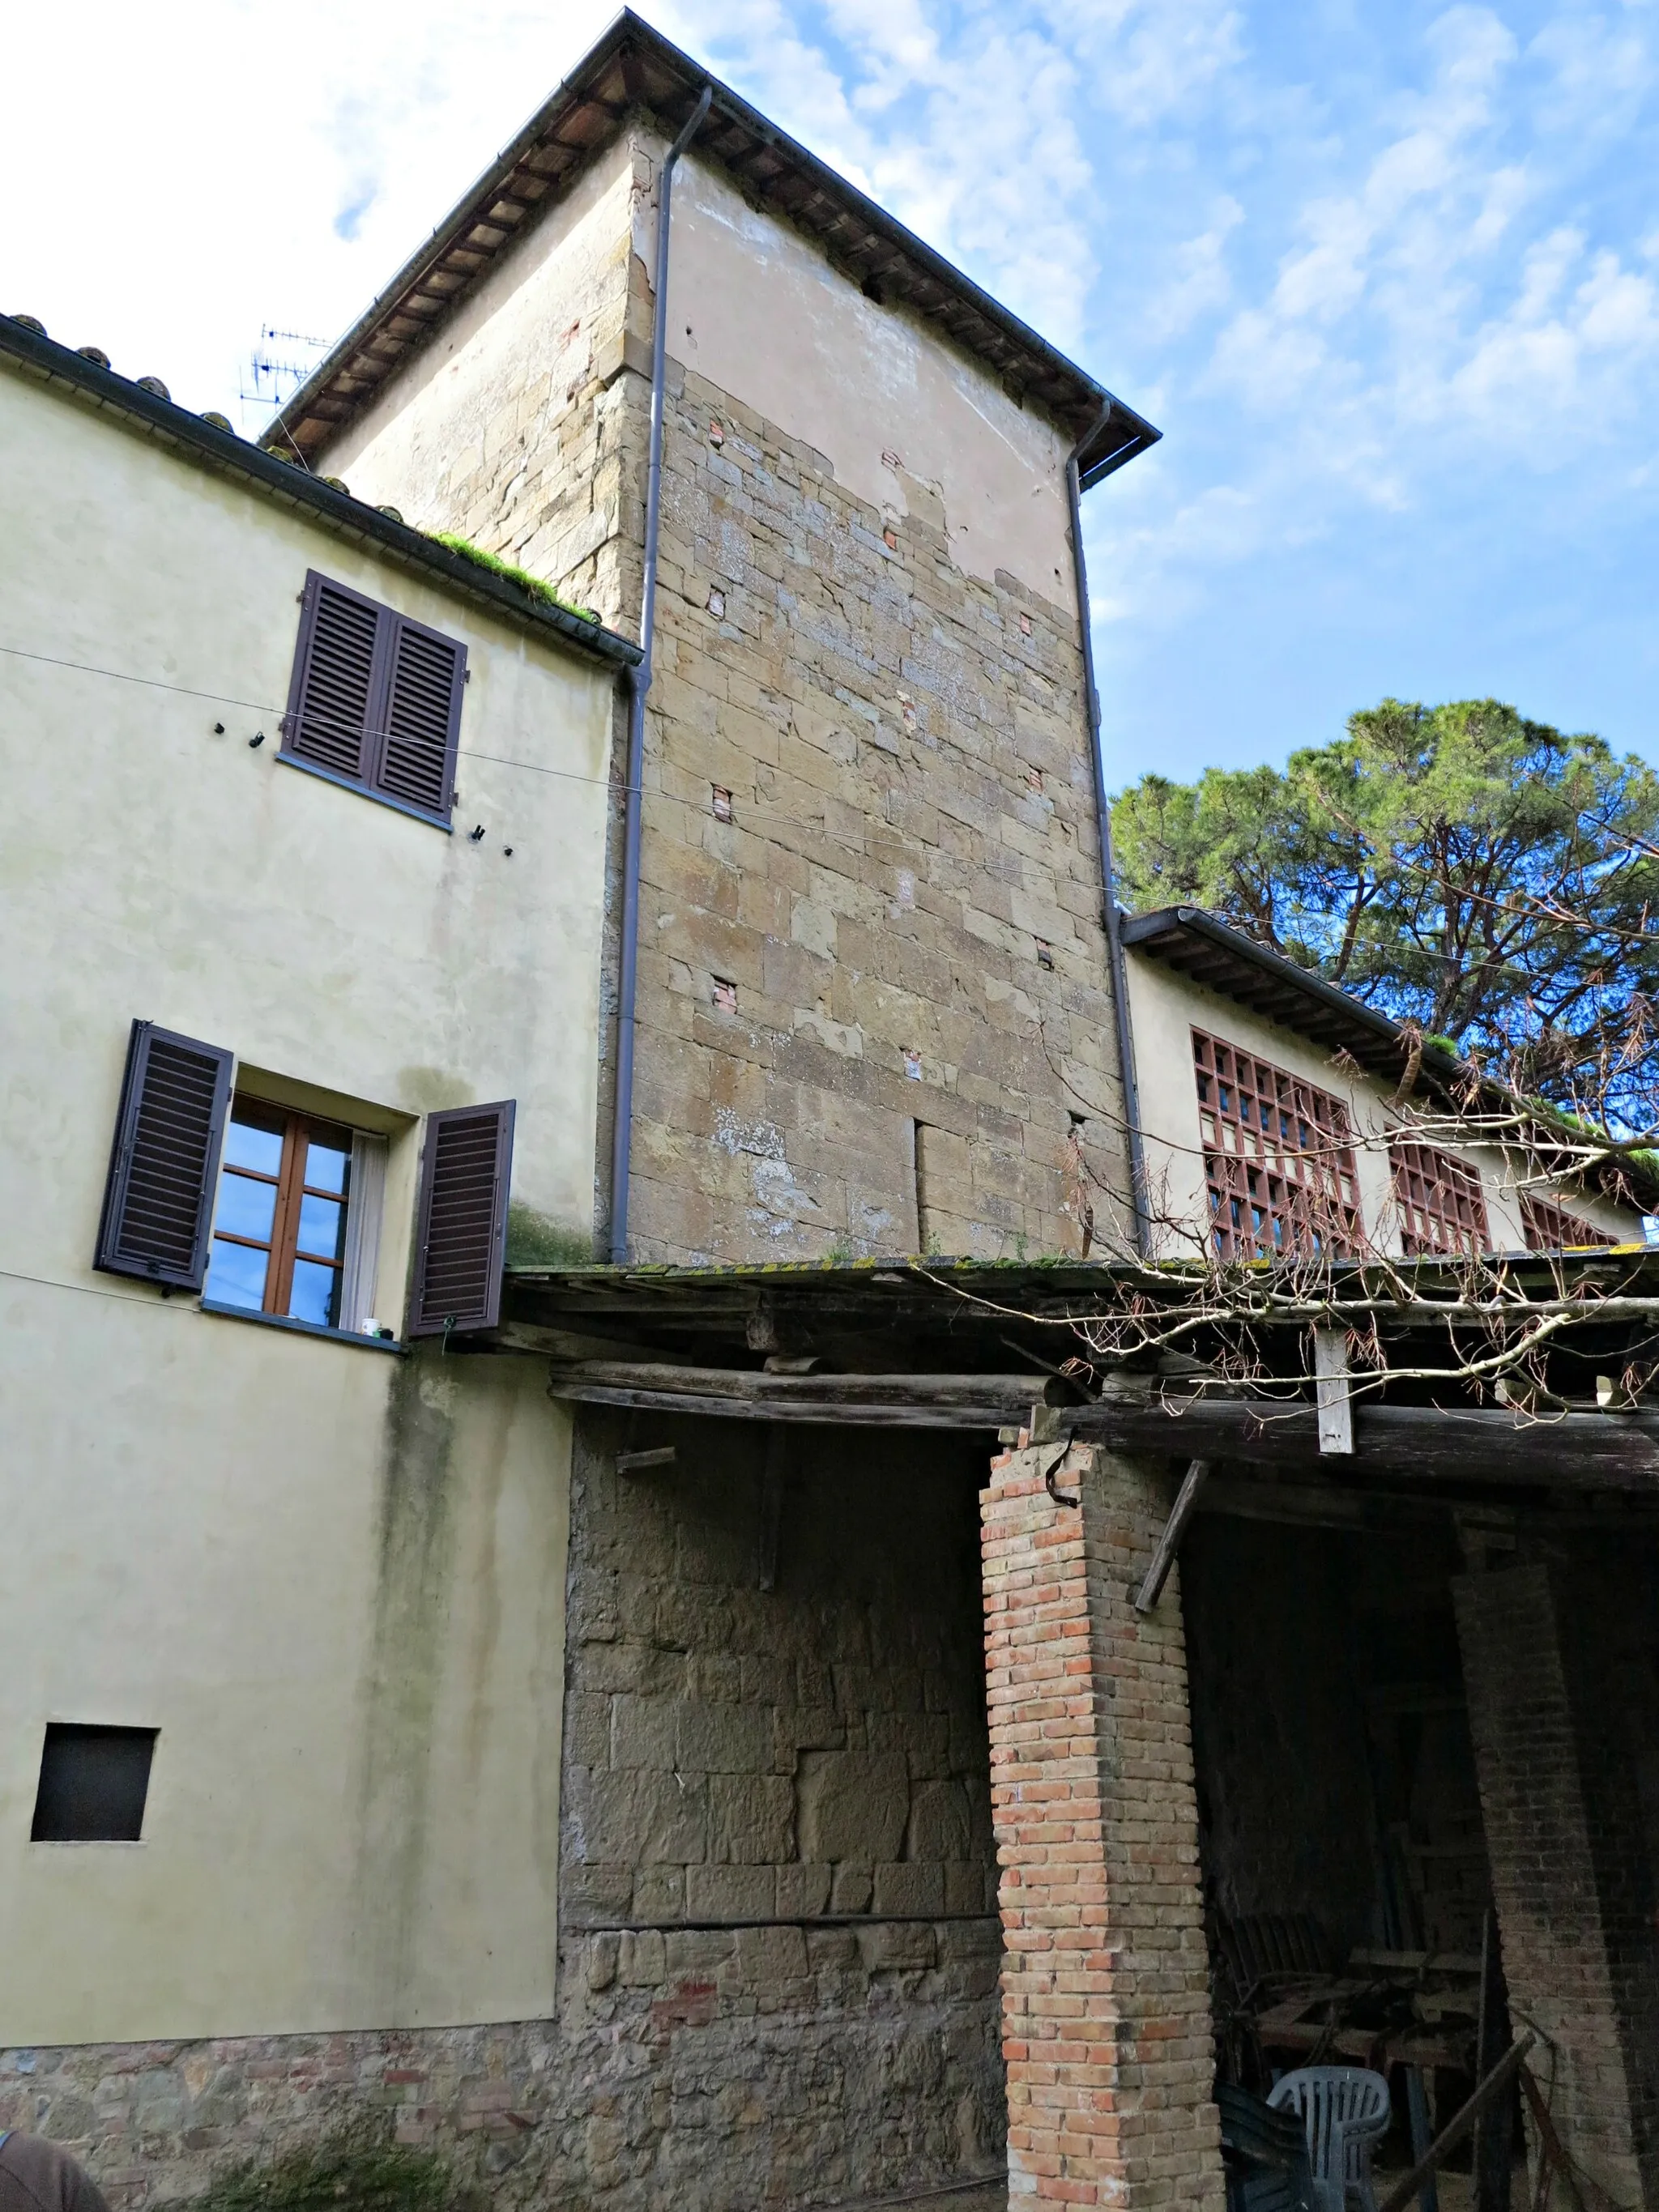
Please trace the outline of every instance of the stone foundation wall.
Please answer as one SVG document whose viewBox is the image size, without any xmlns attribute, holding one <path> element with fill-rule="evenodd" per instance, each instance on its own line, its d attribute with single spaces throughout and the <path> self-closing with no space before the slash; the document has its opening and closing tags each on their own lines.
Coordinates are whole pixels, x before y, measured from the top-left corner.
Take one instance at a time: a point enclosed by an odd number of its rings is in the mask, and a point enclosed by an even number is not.
<svg viewBox="0 0 1659 2212">
<path fill-rule="evenodd" d="M 877 2196 L 913 2177 L 965 2176 L 998 2169 L 1002 2120 L 995 2046 L 996 1937 L 994 1929 L 947 1923 L 933 1928 L 778 1929 L 574 1939 L 563 1948 L 559 2020 L 473 2028 L 0 2051 L 0 2128 L 15 2126 L 60 2139 L 87 2163 L 119 2212 L 191 2197 L 224 2165 L 309 2142 L 343 2121 L 376 2120 L 399 2141 L 438 2149 L 491 2205 L 574 2212 L 713 2212 Z"/>
<path fill-rule="evenodd" d="M 979 1632 L 975 1516 L 981 1449 L 954 1438 L 589 1414 L 580 1427 L 573 1496 L 562 1893 L 566 1919 L 564 1998 L 573 2044 L 615 2138 L 616 2187 L 655 2186 L 672 2166 L 682 2204 L 826 2199 L 980 2173 L 1000 2161 L 1005 2120 L 994 1997 L 1000 1956 Z M 640 2060 L 653 2038 L 682 2042 L 672 2078 L 696 2084 L 670 2108 Z M 619 1477 L 616 1453 L 674 1445 L 673 1465 Z"/>
</svg>

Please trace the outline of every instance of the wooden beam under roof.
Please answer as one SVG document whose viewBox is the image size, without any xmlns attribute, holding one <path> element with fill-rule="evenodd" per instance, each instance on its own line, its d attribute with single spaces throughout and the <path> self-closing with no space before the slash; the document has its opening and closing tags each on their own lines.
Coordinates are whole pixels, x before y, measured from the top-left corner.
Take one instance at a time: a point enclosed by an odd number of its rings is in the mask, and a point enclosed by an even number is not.
<svg viewBox="0 0 1659 2212">
<path fill-rule="evenodd" d="M 1318 1473 L 1338 1483 L 1378 1474 L 1415 1489 L 1453 1483 L 1482 1488 L 1636 1492 L 1659 1505 L 1659 1416 L 1570 1414 L 1540 1421 L 1493 1409 L 1362 1404 L 1352 1410 L 1353 1446 L 1337 1474 L 1320 1448 L 1318 1409 L 1310 1402 L 1121 1392 L 1082 1404 L 1058 1402 L 1071 1394 L 1049 1377 L 1014 1373 L 779 1374 L 682 1362 L 550 1358 L 549 1392 L 580 1402 L 716 1417 L 837 1425 L 988 1429 L 1024 1419 L 1033 1404 L 1046 1404 L 1056 1433 L 1128 1452 Z M 502 1350 L 542 1352 L 550 1341 L 544 1331 L 510 1323 L 492 1340 Z"/>
</svg>

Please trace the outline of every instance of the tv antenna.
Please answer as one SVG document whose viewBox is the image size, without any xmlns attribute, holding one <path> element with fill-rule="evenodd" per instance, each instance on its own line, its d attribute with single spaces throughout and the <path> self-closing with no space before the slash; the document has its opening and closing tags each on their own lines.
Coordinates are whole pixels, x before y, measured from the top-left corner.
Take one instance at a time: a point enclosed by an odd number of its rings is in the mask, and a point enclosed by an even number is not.
<svg viewBox="0 0 1659 2212">
<path fill-rule="evenodd" d="M 264 325 L 258 343 L 247 358 L 238 392 L 246 419 L 248 408 L 256 408 L 268 415 L 278 410 L 307 378 L 318 360 L 326 350 L 327 342 L 301 332 Z"/>
</svg>

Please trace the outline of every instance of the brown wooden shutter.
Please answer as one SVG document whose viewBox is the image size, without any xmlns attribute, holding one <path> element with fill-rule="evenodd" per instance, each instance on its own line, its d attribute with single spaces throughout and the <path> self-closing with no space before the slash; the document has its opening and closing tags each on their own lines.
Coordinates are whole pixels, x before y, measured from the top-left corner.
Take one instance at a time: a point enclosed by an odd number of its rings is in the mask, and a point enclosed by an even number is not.
<svg viewBox="0 0 1659 2212">
<path fill-rule="evenodd" d="M 447 818 L 450 812 L 466 656 L 461 643 L 392 615 L 386 654 L 388 670 L 384 746 L 374 780 L 378 787 L 403 803 Z"/>
<path fill-rule="evenodd" d="M 412 1337 L 492 1328 L 499 1318 L 515 1104 L 507 1102 L 441 1112 L 428 1115 L 420 1193 L 414 1289 L 409 1334 Z"/>
<path fill-rule="evenodd" d="M 135 1020 L 131 1032 L 94 1264 L 100 1270 L 198 1291 L 204 1279 L 213 1191 L 231 1088 L 232 1054 L 223 1049 Z"/>
<path fill-rule="evenodd" d="M 377 723 L 378 696 L 385 690 L 386 611 L 374 603 L 313 571 L 307 575 L 287 714 L 283 724 L 283 751 L 354 782 L 362 781 L 376 751 L 369 733 Z"/>
</svg>

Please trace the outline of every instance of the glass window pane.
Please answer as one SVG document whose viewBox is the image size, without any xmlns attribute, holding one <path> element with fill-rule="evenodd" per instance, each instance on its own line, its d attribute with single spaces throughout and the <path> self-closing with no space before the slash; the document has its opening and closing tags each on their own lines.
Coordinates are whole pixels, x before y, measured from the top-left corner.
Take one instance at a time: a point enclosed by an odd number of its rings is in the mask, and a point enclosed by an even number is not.
<svg viewBox="0 0 1659 2212">
<path fill-rule="evenodd" d="M 342 1257 L 345 1208 L 340 1201 L 307 1194 L 302 1197 L 296 1249 L 301 1253 L 332 1259 Z"/>
<path fill-rule="evenodd" d="M 255 1181 L 230 1170 L 222 1177 L 214 1228 L 219 1232 L 257 1239 L 269 1243 L 271 1235 L 277 1186 L 273 1183 Z"/>
<path fill-rule="evenodd" d="M 295 1263 L 288 1316 L 323 1326 L 335 1326 L 339 1273 L 331 1267 L 301 1260 Z"/>
<path fill-rule="evenodd" d="M 204 1292 L 210 1300 L 260 1310 L 263 1307 L 268 1260 L 265 1252 L 215 1239 Z"/>
<path fill-rule="evenodd" d="M 313 1136 L 309 1141 L 304 1180 L 307 1186 L 344 1195 L 346 1191 L 350 1160 L 350 1146 Z"/>
<path fill-rule="evenodd" d="M 279 1172 L 283 1139 L 280 1132 L 256 1126 L 233 1115 L 227 1133 L 224 1158 L 227 1164 L 246 1168 L 274 1176 Z"/>
</svg>

